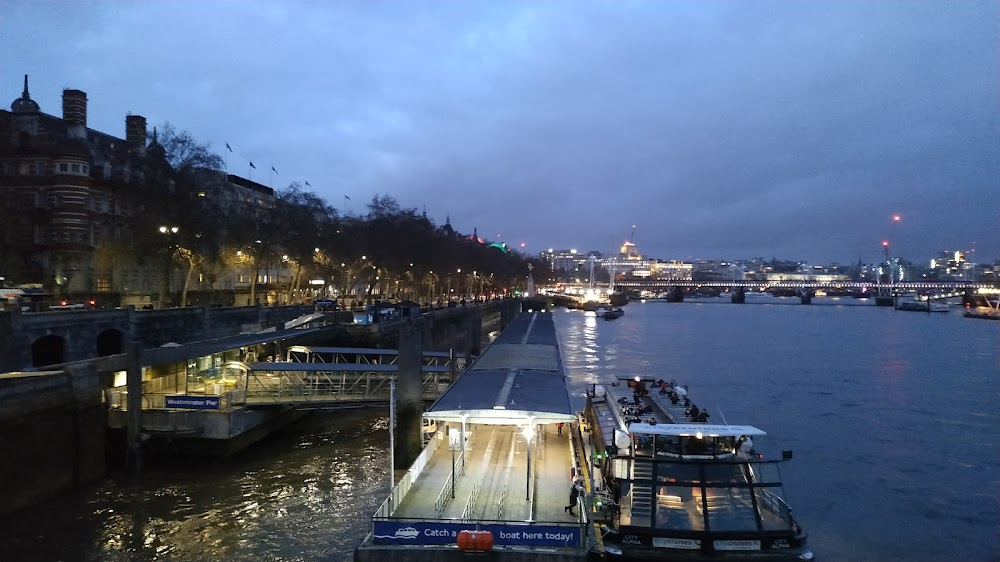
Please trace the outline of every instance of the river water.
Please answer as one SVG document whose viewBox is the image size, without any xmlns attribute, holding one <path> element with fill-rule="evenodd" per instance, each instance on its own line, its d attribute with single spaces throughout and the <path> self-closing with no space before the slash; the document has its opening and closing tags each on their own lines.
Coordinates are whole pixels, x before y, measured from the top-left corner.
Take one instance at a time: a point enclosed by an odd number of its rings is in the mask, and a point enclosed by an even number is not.
<svg viewBox="0 0 1000 562">
<path fill-rule="evenodd" d="M 624 317 L 608 322 L 584 312 L 556 310 L 555 317 L 571 391 L 580 406 L 586 386 L 618 376 L 649 375 L 689 385 L 694 403 L 711 411 L 714 421 L 754 425 L 770 433 L 755 444 L 768 457 L 792 448 L 795 458 L 782 469 L 786 494 L 820 561 L 999 560 L 1000 554 L 1000 323 L 962 318 L 958 311 L 947 314 L 899 312 L 850 299 L 815 299 L 812 306 L 800 306 L 797 299 L 750 298 L 746 305 L 732 305 L 719 298 L 680 304 L 631 302 Z M 389 490 L 387 413 L 376 409 L 318 413 L 232 458 L 220 461 L 188 460 L 147 470 L 140 481 L 114 474 L 100 484 L 57 499 L 0 522 L 0 561 L 347 561 L 369 528 L 368 519 Z"/>
</svg>

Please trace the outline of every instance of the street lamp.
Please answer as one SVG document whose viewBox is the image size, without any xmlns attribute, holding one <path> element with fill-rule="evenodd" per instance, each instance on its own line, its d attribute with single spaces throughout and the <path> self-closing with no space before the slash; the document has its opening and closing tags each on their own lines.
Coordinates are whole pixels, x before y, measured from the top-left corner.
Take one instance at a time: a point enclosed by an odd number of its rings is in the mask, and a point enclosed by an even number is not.
<svg viewBox="0 0 1000 562">
<path fill-rule="evenodd" d="M 535 435 L 535 430 L 533 420 L 531 417 L 528 424 L 523 430 L 523 434 L 526 439 L 527 443 L 526 482 L 526 501 L 531 499 L 530 493 L 531 485 L 531 463 L 532 441 Z"/>
<path fill-rule="evenodd" d="M 165 248 L 165 254 L 163 277 L 163 289 L 161 292 L 158 303 L 158 307 L 162 309 L 166 304 L 167 293 L 169 292 L 171 259 L 177 246 L 171 238 L 179 232 L 179 227 L 175 226 L 161 225 L 158 229 L 160 233 L 168 237 L 168 242 Z"/>
</svg>

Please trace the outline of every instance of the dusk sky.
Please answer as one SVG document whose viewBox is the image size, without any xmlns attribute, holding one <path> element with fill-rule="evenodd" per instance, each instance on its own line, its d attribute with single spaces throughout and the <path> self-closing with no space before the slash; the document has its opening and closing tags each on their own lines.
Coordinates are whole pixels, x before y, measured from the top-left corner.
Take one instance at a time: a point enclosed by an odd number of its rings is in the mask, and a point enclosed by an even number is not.
<svg viewBox="0 0 1000 562">
<path fill-rule="evenodd" d="M 455 229 L 539 252 L 550 248 L 607 251 L 632 235 L 642 254 L 664 259 L 775 258 L 822 263 L 880 260 L 882 240 L 889 238 L 894 253 L 922 263 L 942 250 L 975 250 L 974 260 L 984 264 L 1000 258 L 1000 2 L 984 1 L 573 1 L 196 1 L 101 2 L 0 0 L 0 102 L 7 105 L 21 94 L 24 73 L 30 75 L 30 94 L 46 113 L 60 116 L 62 88 L 82 89 L 89 97 L 88 126 L 124 138 L 125 113 L 144 115 L 152 128 L 169 121 L 226 158 L 228 171 L 246 177 L 252 159 L 254 180 L 277 189 L 308 180 L 313 190 L 341 211 L 359 215 L 373 195 L 385 194 L 443 224 L 447 215 Z"/>
</svg>

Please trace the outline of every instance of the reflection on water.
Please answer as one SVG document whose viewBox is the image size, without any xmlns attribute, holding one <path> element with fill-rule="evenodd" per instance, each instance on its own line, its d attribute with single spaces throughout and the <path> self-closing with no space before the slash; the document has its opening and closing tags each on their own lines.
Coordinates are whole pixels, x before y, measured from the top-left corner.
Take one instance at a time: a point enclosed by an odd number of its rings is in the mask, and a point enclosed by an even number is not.
<svg viewBox="0 0 1000 562">
<path fill-rule="evenodd" d="M 371 515 L 388 492 L 388 441 L 386 417 L 380 410 L 317 414 L 234 458 L 222 461 L 192 460 L 147 472 L 139 483 L 122 476 L 109 479 L 99 487 L 36 508 L 5 524 L 4 540 L 0 542 L 0 560 L 175 561 L 222 560 L 288 561 L 305 560 L 350 560 L 352 550 L 366 534 Z"/>
<path fill-rule="evenodd" d="M 823 561 L 888 560 L 997 560 L 1000 519 L 1000 450 L 998 446 L 1000 357 L 1000 324 L 963 319 L 959 314 L 923 315 L 824 299 L 809 306 L 798 305 L 798 299 L 759 299 L 770 304 L 631 303 L 622 319 L 599 323 L 594 340 L 590 319 L 577 312 L 555 314 L 573 401 L 582 405 L 584 391 L 592 380 L 643 374 L 690 383 L 694 402 L 724 415 L 728 422 L 756 425 L 770 434 L 755 444 L 769 456 L 793 448 L 796 459 L 782 468 L 787 497 L 810 536 L 810 545 Z"/>
<path fill-rule="evenodd" d="M 923 315 L 867 306 L 630 303 L 625 316 L 611 323 L 581 312 L 554 311 L 573 402 L 581 407 L 588 384 L 620 375 L 648 374 L 690 384 L 694 402 L 724 414 L 728 422 L 754 424 L 770 433 L 756 445 L 769 456 L 793 448 L 796 459 L 781 469 L 788 499 L 809 533 L 812 547 L 822 561 L 888 560 L 996 560 L 1000 524 L 998 458 L 1000 351 L 1000 323 L 963 319 L 957 314 Z M 347 561 L 368 531 L 370 517 L 389 490 L 387 412 L 376 410 L 318 414 L 226 461 L 192 460 L 147 472 L 139 483 L 117 475 L 98 486 L 0 521 L 0 561 L 42 560 L 81 561 Z"/>
</svg>

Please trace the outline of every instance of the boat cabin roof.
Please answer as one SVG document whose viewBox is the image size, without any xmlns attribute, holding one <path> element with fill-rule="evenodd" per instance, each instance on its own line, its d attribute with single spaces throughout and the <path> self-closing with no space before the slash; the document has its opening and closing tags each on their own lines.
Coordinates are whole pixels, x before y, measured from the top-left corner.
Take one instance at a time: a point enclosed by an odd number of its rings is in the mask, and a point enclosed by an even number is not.
<svg viewBox="0 0 1000 562">
<path fill-rule="evenodd" d="M 752 426 L 742 425 L 715 425 L 698 423 L 694 424 L 658 424 L 652 425 L 645 422 L 641 423 L 633 423 L 628 426 L 630 434 L 641 434 L 675 436 L 693 436 L 699 433 L 705 437 L 728 437 L 751 436 L 764 436 L 765 432 Z"/>
</svg>

